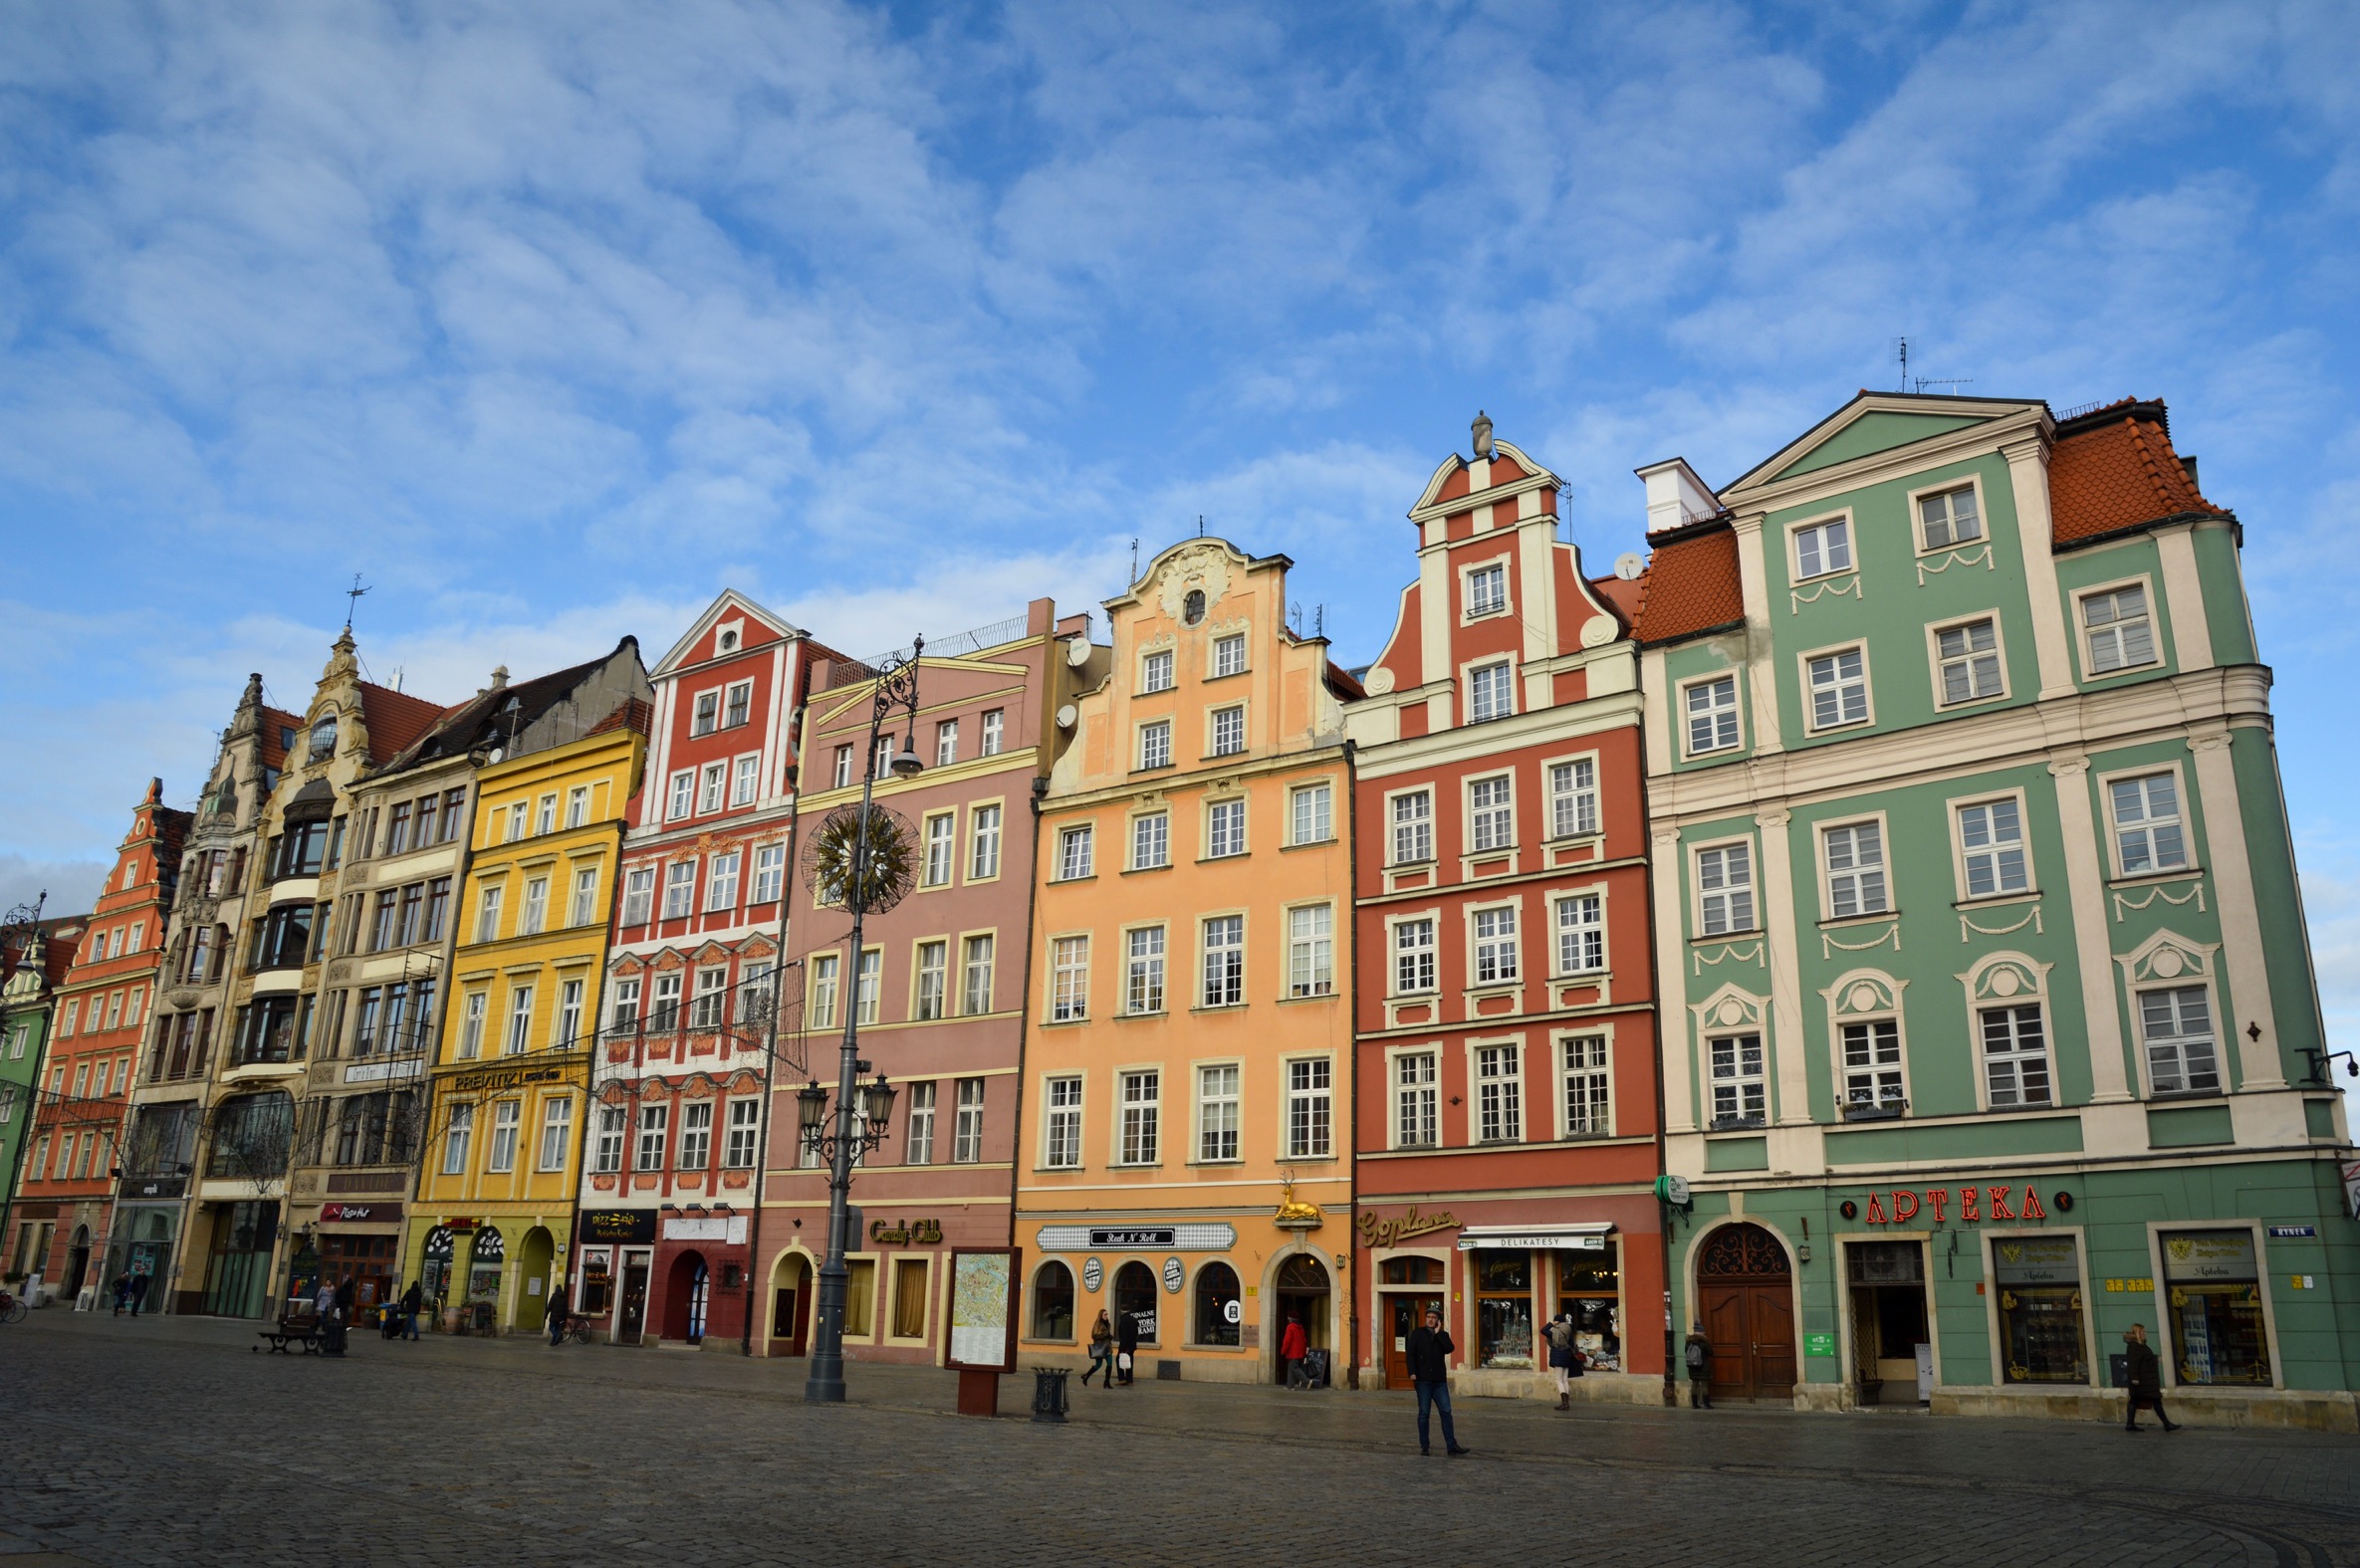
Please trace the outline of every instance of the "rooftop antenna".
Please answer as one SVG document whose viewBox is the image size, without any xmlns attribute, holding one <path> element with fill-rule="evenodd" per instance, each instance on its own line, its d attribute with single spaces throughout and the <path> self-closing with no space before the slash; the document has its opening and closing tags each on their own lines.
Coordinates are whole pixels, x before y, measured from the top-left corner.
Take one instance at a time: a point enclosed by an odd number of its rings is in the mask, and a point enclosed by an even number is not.
<svg viewBox="0 0 2360 1568">
<path fill-rule="evenodd" d="M 1200 514 L 1197 517 L 1197 538 L 1202 539 L 1205 534 L 1205 522 L 1204 515 Z"/>
<path fill-rule="evenodd" d="M 1907 336 L 1896 339 L 1901 373 L 1901 391 L 1909 391 L 1910 379 L 1908 366 L 1910 342 Z"/>
<path fill-rule="evenodd" d="M 1939 378 L 1916 377 L 1914 381 L 1915 389 L 1922 394 L 1930 386 L 1972 384 L 1975 378 L 1971 377 Z"/>
<path fill-rule="evenodd" d="M 351 630 L 358 598 L 370 590 L 368 586 L 363 585 L 360 573 L 354 572 L 353 579 L 353 586 L 345 592 L 349 600 L 348 615 L 345 628 L 348 632 Z"/>
</svg>

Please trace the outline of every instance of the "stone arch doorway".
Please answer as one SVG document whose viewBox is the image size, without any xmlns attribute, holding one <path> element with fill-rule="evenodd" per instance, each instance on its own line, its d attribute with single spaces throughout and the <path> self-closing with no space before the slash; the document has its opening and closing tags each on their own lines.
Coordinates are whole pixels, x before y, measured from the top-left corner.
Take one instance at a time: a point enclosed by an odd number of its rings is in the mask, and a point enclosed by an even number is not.
<svg viewBox="0 0 2360 1568">
<path fill-rule="evenodd" d="M 554 1238 L 546 1228 L 534 1225 L 518 1243 L 516 1272 L 519 1281 L 514 1327 L 524 1331 L 538 1332 L 543 1330 L 556 1282 L 554 1278 Z"/>
<path fill-rule="evenodd" d="M 816 1278 L 809 1257 L 800 1252 L 788 1251 L 777 1258 L 772 1275 L 772 1313 L 768 1355 L 800 1358 L 808 1353 L 808 1333 Z"/>
<path fill-rule="evenodd" d="M 666 1284 L 662 1339 L 699 1346 L 704 1336 L 710 1287 L 709 1267 L 701 1252 L 692 1249 L 678 1254 L 671 1265 Z"/>
<path fill-rule="evenodd" d="M 1697 1262 L 1698 1315 L 1711 1346 L 1711 1385 L 1714 1398 L 1790 1401 L 1797 1376 L 1792 1269 L 1784 1245 L 1766 1229 L 1747 1222 L 1719 1228 L 1703 1239 Z"/>
<path fill-rule="evenodd" d="M 1274 1280 L 1274 1318 L 1269 1330 L 1273 1381 L 1285 1383 L 1287 1368 L 1280 1351 L 1290 1319 L 1299 1319 L 1303 1324 L 1308 1348 L 1313 1353 L 1306 1368 L 1317 1382 L 1325 1382 L 1325 1365 L 1330 1347 L 1329 1331 L 1331 1286 L 1327 1268 L 1316 1255 L 1298 1251 L 1281 1259 Z"/>
<path fill-rule="evenodd" d="M 91 1250 L 91 1231 L 87 1225 L 79 1225 L 74 1232 L 70 1245 L 67 1274 L 63 1295 L 70 1300 L 76 1299 L 88 1279 Z"/>
</svg>

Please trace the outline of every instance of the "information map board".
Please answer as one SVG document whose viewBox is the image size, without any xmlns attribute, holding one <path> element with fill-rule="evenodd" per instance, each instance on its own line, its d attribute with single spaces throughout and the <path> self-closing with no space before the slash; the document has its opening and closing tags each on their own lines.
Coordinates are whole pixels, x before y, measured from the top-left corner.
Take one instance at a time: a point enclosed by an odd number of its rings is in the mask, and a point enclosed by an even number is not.
<svg viewBox="0 0 2360 1568">
<path fill-rule="evenodd" d="M 1015 1372 L 1017 1337 L 1017 1284 L 1022 1249 L 1013 1247 L 953 1249 L 950 1260 L 950 1335 L 946 1365 L 952 1370 L 1000 1373 Z"/>
</svg>

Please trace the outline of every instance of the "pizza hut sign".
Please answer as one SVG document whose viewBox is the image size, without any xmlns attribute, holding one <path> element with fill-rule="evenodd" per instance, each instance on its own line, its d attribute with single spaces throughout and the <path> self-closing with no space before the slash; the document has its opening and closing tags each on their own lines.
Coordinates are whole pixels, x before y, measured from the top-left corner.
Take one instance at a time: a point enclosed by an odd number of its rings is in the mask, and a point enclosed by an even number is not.
<svg viewBox="0 0 2360 1568">
<path fill-rule="evenodd" d="M 1990 1222 L 2012 1223 L 2047 1220 L 2050 1214 L 2035 1190 L 2030 1186 L 2000 1186 L 1897 1190 L 1869 1195 L 1864 1206 L 1849 1198 L 1838 1206 L 1842 1218 L 1872 1226 L 1905 1225 L 1924 1216 L 1934 1225 L 1950 1220 L 1963 1224 Z M 2051 1200 L 2060 1214 L 2073 1207 L 2072 1194 L 2059 1191 Z"/>
</svg>

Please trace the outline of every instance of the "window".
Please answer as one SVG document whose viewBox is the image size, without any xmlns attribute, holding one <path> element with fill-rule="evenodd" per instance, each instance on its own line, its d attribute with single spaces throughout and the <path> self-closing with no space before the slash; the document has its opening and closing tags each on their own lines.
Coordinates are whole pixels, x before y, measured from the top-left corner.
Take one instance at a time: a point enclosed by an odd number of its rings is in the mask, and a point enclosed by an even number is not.
<svg viewBox="0 0 2360 1568">
<path fill-rule="evenodd" d="M 1197 1112 L 1198 1140 L 1197 1158 L 1201 1162 L 1229 1162 L 1241 1159 L 1241 1067 L 1233 1062 L 1200 1066 L 1197 1073 L 1198 1099 Z"/>
<path fill-rule="evenodd" d="M 2183 1385 L 2271 1386 L 2272 1371 L 2261 1286 L 2263 1276 L 2252 1232 L 2242 1227 L 2236 1230 L 2165 1232 L 2158 1237 L 2171 1325 L 2171 1357 Z"/>
<path fill-rule="evenodd" d="M 1438 1110 L 1438 1056 L 1432 1051 L 1405 1052 L 1394 1059 L 1394 1145 L 1401 1148 L 1434 1147 L 1439 1143 Z"/>
<path fill-rule="evenodd" d="M 1169 865 L 1169 812 L 1158 811 L 1137 816 L 1132 819 L 1130 868 L 1135 870 L 1161 868 Z"/>
<path fill-rule="evenodd" d="M 1184 624 L 1194 626 L 1201 623 L 1205 617 L 1207 606 L 1207 595 L 1200 589 L 1192 589 L 1184 596 L 1181 617 Z"/>
<path fill-rule="evenodd" d="M 669 1034 L 680 1026 L 680 1001 L 682 989 L 682 977 L 677 973 L 656 976 L 647 1028 L 654 1032 Z"/>
<path fill-rule="evenodd" d="M 1806 662 L 1812 729 L 1823 730 L 1866 721 L 1869 714 L 1863 650 L 1856 647 L 1810 658 Z"/>
<path fill-rule="evenodd" d="M 1295 788 L 1291 794 L 1292 843 L 1299 844 L 1322 842 L 1332 837 L 1332 792 L 1329 784 L 1322 783 Z"/>
<path fill-rule="evenodd" d="M 611 1027 L 618 1032 L 631 1030 L 638 1020 L 641 992 L 640 979 L 617 979 L 614 984 L 614 1000 L 611 1012 Z"/>
<path fill-rule="evenodd" d="M 955 812 L 944 812 L 925 818 L 925 841 L 922 877 L 923 885 L 930 887 L 948 887 L 953 877 L 957 821 Z"/>
<path fill-rule="evenodd" d="M 2005 695 L 1994 619 L 1986 617 L 1960 625 L 1940 629 L 1936 637 L 1942 703 L 1949 705 L 1983 700 Z"/>
<path fill-rule="evenodd" d="M 626 873 L 621 921 L 625 927 L 645 925 L 651 916 L 654 875 L 652 868 L 637 868 Z"/>
<path fill-rule="evenodd" d="M 1519 976 L 1516 909 L 1514 905 L 1474 911 L 1475 957 L 1474 983 L 1479 986 L 1508 984 L 1516 981 Z"/>
<path fill-rule="evenodd" d="M 667 807 L 667 819 L 679 819 L 689 816 L 693 801 L 694 785 L 694 773 L 689 771 L 683 771 L 672 775 Z"/>
<path fill-rule="evenodd" d="M 1822 840 L 1828 886 L 1830 917 L 1838 919 L 1883 913 L 1889 910 L 1880 824 L 1873 821 L 1824 829 Z"/>
<path fill-rule="evenodd" d="M 1411 864 L 1433 859 L 1432 834 L 1432 797 L 1430 791 L 1420 790 L 1393 797 L 1392 803 L 1392 849 L 1394 864 Z"/>
<path fill-rule="evenodd" d="M 1514 713 L 1512 664 L 1506 660 L 1474 669 L 1469 674 L 1469 722 L 1483 722 L 1508 716 Z"/>
<path fill-rule="evenodd" d="M 1240 914 L 1206 919 L 1202 925 L 1202 957 L 1203 969 L 1200 1005 L 1209 1008 L 1234 1006 L 1243 1003 L 1244 918 Z"/>
<path fill-rule="evenodd" d="M 1175 685 L 1175 653 L 1169 649 L 1148 653 L 1143 660 L 1141 688 L 1143 693 L 1155 693 L 1173 689 Z"/>
<path fill-rule="evenodd" d="M 1484 1142 L 1518 1141 L 1522 1138 L 1521 1105 L 1520 1049 L 1516 1044 L 1478 1046 L 1475 1051 L 1477 1090 L 1478 1140 Z"/>
<path fill-rule="evenodd" d="M 1052 951 L 1052 1017 L 1056 1022 L 1081 1019 L 1087 1015 L 1089 939 L 1086 935 L 1056 938 Z"/>
<path fill-rule="evenodd" d="M 1088 877 L 1093 874 L 1093 828 L 1087 823 L 1061 829 L 1058 879 L 1068 880 Z"/>
<path fill-rule="evenodd" d="M 1470 850 L 1476 852 L 1510 848 L 1515 841 L 1512 781 L 1509 775 L 1474 781 L 1470 785 Z"/>
<path fill-rule="evenodd" d="M 1046 1101 L 1044 1165 L 1053 1169 L 1078 1169 L 1081 1163 L 1082 1079 L 1076 1075 L 1051 1077 L 1046 1080 Z"/>
<path fill-rule="evenodd" d="M 700 812 L 711 812 L 720 810 L 724 804 L 728 769 L 726 764 L 716 763 L 706 766 L 702 771 L 702 784 L 699 808 Z"/>
<path fill-rule="evenodd" d="M 2218 1092 L 2221 1087 L 2208 994 L 2203 986 L 2194 986 L 2142 992 L 2139 997 L 2143 1037 L 2146 1045 L 2152 1091 L 2157 1094 Z"/>
<path fill-rule="evenodd" d="M 987 710 L 981 717 L 981 740 L 980 755 L 987 757 L 999 755 L 1003 751 L 1004 739 L 1004 710 Z"/>
<path fill-rule="evenodd" d="M 669 1110 L 664 1104 L 641 1105 L 633 1168 L 642 1172 L 660 1171 L 664 1167 L 667 1141 Z"/>
<path fill-rule="evenodd" d="M 518 928 L 519 935 L 539 934 L 545 929 L 550 881 L 547 876 L 529 878 L 525 885 L 525 892 Z"/>
<path fill-rule="evenodd" d="M 1239 755 L 1245 751 L 1245 711 L 1243 707 L 1229 707 L 1213 712 L 1213 737 L 1212 756 L 1217 757 Z"/>
<path fill-rule="evenodd" d="M 754 882 L 751 902 L 755 904 L 776 903 L 782 894 L 786 849 L 783 844 L 762 845 L 756 850 Z"/>
<path fill-rule="evenodd" d="M 467 1169 L 475 1106 L 470 1103 L 456 1103 L 449 1107 L 441 1172 L 445 1176 L 460 1175 Z"/>
<path fill-rule="evenodd" d="M 573 1103 L 570 1098 L 554 1098 L 545 1102 L 538 1168 L 546 1173 L 566 1170 L 571 1139 Z"/>
<path fill-rule="evenodd" d="M 2163 773 L 2110 782 L 2109 788 L 2121 874 L 2126 876 L 2182 868 L 2188 865 L 2175 775 Z"/>
<path fill-rule="evenodd" d="M 1325 997 L 1333 993 L 1333 906 L 1322 904 L 1289 910 L 1289 989 L 1291 998 Z"/>
<path fill-rule="evenodd" d="M 522 1101 L 510 1099 L 496 1102 L 493 1107 L 494 1115 L 491 1136 L 487 1151 L 487 1171 L 491 1173 L 508 1173 L 514 1171 L 521 1121 Z"/>
<path fill-rule="evenodd" d="M 1598 807 L 1595 760 L 1585 758 L 1549 767 L 1549 784 L 1552 836 L 1559 838 L 1595 834 L 1598 830 Z"/>
<path fill-rule="evenodd" d="M 1215 858 L 1243 854 L 1246 850 L 1246 802 L 1241 799 L 1212 801 L 1207 808 L 1207 855 Z"/>
<path fill-rule="evenodd" d="M 997 804 L 975 805 L 970 812 L 972 844 L 969 876 L 971 880 L 984 880 L 998 877 L 1000 867 L 1002 826 L 1002 807 Z"/>
<path fill-rule="evenodd" d="M 881 978 L 882 950 L 870 949 L 859 953 L 856 973 L 855 1004 L 858 1020 L 863 1026 L 877 1022 Z"/>
<path fill-rule="evenodd" d="M 736 806 L 748 805 L 756 801 L 759 785 L 760 756 L 748 756 L 737 759 L 735 765 L 734 783 L 731 794 L 731 805 Z"/>
<path fill-rule="evenodd" d="M 1688 753 L 1693 756 L 1739 746 L 1740 736 L 1736 677 L 1731 675 L 1698 682 L 1685 687 Z"/>
<path fill-rule="evenodd" d="M 1564 1137 L 1602 1136 L 1611 1135 L 1611 1105 L 1607 1039 L 1602 1035 L 1568 1037 L 1561 1041 L 1563 1126 Z"/>
<path fill-rule="evenodd" d="M 1246 638 L 1240 633 L 1214 639 L 1214 676 L 1221 677 L 1242 674 L 1246 668 Z"/>
<path fill-rule="evenodd" d="M 831 787 L 846 787 L 852 783 L 852 769 L 853 747 L 847 744 L 834 747 L 831 775 Z"/>
<path fill-rule="evenodd" d="M 1905 1104 L 1898 1019 L 1887 1018 L 1843 1023 L 1839 1031 L 1844 1073 L 1843 1097 L 1846 1111 L 1859 1107 L 1898 1112 Z"/>
<path fill-rule="evenodd" d="M 1993 1109 L 2050 1103 L 2049 1074 L 2040 1007 L 2037 1003 L 1982 1009 L 1980 1016 L 1989 1102 Z"/>
<path fill-rule="evenodd" d="M 693 701 L 691 737 L 699 737 L 710 734 L 718 727 L 721 699 L 719 691 L 708 691 L 696 695 Z"/>
<path fill-rule="evenodd" d="M 1160 1074 L 1153 1070 L 1124 1072 L 1120 1076 L 1120 1128 L 1119 1163 L 1132 1166 L 1157 1164 L 1159 1159 Z"/>
<path fill-rule="evenodd" d="M 511 993 L 511 1008 L 505 1042 L 505 1054 L 521 1054 L 528 1048 L 533 1010 L 534 988 L 529 985 L 512 988 Z"/>
<path fill-rule="evenodd" d="M 441 841 L 448 842 L 458 838 L 462 830 L 466 789 L 462 787 L 449 790 L 444 796 Z"/>
<path fill-rule="evenodd" d="M 457 1054 L 462 1058 L 474 1058 L 480 1054 L 488 1008 L 488 994 L 482 990 L 468 993 L 464 1002 Z"/>
<path fill-rule="evenodd" d="M 556 831 L 558 795 L 554 792 L 540 796 L 535 822 L 535 833 L 544 835 Z M 402 814 L 397 807 L 396 816 Z"/>
<path fill-rule="evenodd" d="M 1762 1125 L 1767 1116 L 1765 1062 L 1762 1040 L 1758 1033 L 1713 1037 L 1708 1044 L 1714 1128 Z"/>
<path fill-rule="evenodd" d="M 498 939 L 503 887 L 496 884 L 483 887 L 479 897 L 479 910 L 474 941 L 487 944 Z"/>
<path fill-rule="evenodd" d="M 595 923 L 598 917 L 597 905 L 598 873 L 594 868 L 577 870 L 570 912 L 569 924 L 579 927 Z"/>
<path fill-rule="evenodd" d="M 1465 574 L 1466 616 L 1470 618 L 1502 612 L 1508 607 L 1505 563 L 1494 563 L 1473 569 Z"/>
<path fill-rule="evenodd" d="M 1161 925 L 1133 930 L 1127 933 L 1126 1011 L 1135 1014 L 1162 1011 L 1164 1007 L 1165 959 L 1165 930 Z"/>
<path fill-rule="evenodd" d="M 1710 936 L 1749 931 L 1755 927 L 1750 844 L 1741 843 L 1698 850 L 1697 863 L 1702 935 Z"/>
<path fill-rule="evenodd" d="M 2092 676 L 2154 663 L 2157 655 L 2144 585 L 2134 585 L 2086 595 L 2080 599 L 2088 672 Z"/>
<path fill-rule="evenodd" d="M 672 863 L 667 868 L 662 917 L 667 920 L 685 918 L 692 913 L 696 874 L 696 862 L 692 859 Z"/>
<path fill-rule="evenodd" d="M 579 979 L 569 979 L 561 983 L 561 1004 L 556 1025 L 554 1044 L 558 1049 L 572 1049 L 580 1036 L 584 1008 L 585 982 Z"/>
<path fill-rule="evenodd" d="M 953 1163 L 977 1163 L 981 1161 L 985 1107 L 986 1080 L 982 1078 L 964 1078 L 957 1081 L 957 1098 L 952 1155 Z"/>
<path fill-rule="evenodd" d="M 1327 1158 L 1332 1152 L 1332 1062 L 1326 1057 L 1291 1060 L 1287 1063 L 1286 1118 L 1288 1158 L 1294 1159 Z"/>
<path fill-rule="evenodd" d="M 377 893 L 373 909 L 366 950 L 370 952 L 384 951 L 396 945 L 396 937 L 398 890 L 387 889 Z"/>
<path fill-rule="evenodd" d="M 1556 959 L 1558 973 L 1568 975 L 1595 971 L 1604 968 L 1603 943 L 1602 894 L 1581 894 L 1558 899 L 1556 906 Z"/>
<path fill-rule="evenodd" d="M 965 937 L 963 945 L 963 1014 L 973 1016 L 987 1014 L 992 1010 L 995 940 L 990 934 Z"/>
<path fill-rule="evenodd" d="M 944 1015 L 947 991 L 947 941 L 935 940 L 920 944 L 917 951 L 915 1016 L 918 1021 L 938 1020 Z"/>
<path fill-rule="evenodd" d="M 620 1106 L 600 1106 L 596 1110 L 592 1150 L 592 1171 L 597 1174 L 615 1174 L 621 1169 L 624 1140 L 625 1112 Z"/>
<path fill-rule="evenodd" d="M 714 1105 L 709 1099 L 684 1103 L 677 1161 L 677 1168 L 683 1171 L 700 1171 L 709 1166 Z"/>
<path fill-rule="evenodd" d="M 836 1009 L 840 961 L 838 954 L 815 954 L 812 961 L 810 1008 L 810 1026 L 816 1028 L 833 1028 L 836 1023 Z"/>
<path fill-rule="evenodd" d="M 750 721 L 753 684 L 750 680 L 731 684 L 726 688 L 724 727 L 733 728 L 745 725 Z"/>
<path fill-rule="evenodd" d="M 1956 812 L 1968 898 L 1980 898 L 2024 891 L 2029 886 L 2018 803 L 2011 797 L 1958 807 Z"/>
<path fill-rule="evenodd" d="M 909 1085 L 910 1100 L 905 1139 L 905 1163 L 912 1165 L 925 1165 L 933 1163 L 934 1129 L 936 1109 L 936 1084 L 930 1080 Z"/>
<path fill-rule="evenodd" d="M 729 1102 L 723 1161 L 724 1167 L 732 1169 L 750 1169 L 756 1164 L 762 1102 L 754 1098 L 740 1098 Z"/>
<path fill-rule="evenodd" d="M 716 966 L 697 970 L 695 992 L 690 1004 L 689 1028 L 707 1031 L 717 1029 L 722 1025 L 729 987 L 729 974 L 726 966 Z"/>
<path fill-rule="evenodd" d="M 1793 532 L 1797 580 L 1849 570 L 1852 564 L 1847 520 L 1836 519 L 1799 528 Z"/>
<path fill-rule="evenodd" d="M 1436 958 L 1436 922 L 1431 916 L 1400 920 L 1392 926 L 1394 954 L 1394 990 L 1396 994 L 1415 994 L 1433 991 L 1437 983 Z"/>
<path fill-rule="evenodd" d="M 1984 535 L 1973 485 L 1919 498 L 1918 504 L 1926 551 L 1944 549 L 1981 539 Z"/>
</svg>

